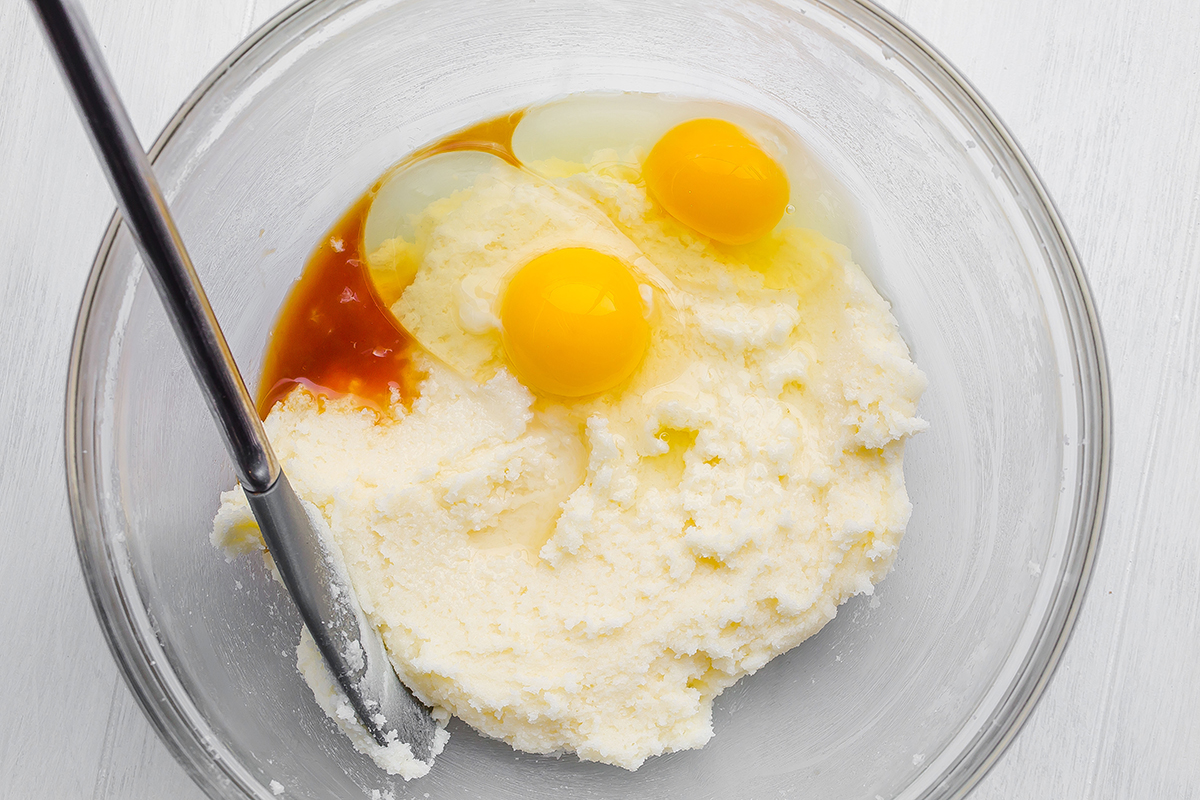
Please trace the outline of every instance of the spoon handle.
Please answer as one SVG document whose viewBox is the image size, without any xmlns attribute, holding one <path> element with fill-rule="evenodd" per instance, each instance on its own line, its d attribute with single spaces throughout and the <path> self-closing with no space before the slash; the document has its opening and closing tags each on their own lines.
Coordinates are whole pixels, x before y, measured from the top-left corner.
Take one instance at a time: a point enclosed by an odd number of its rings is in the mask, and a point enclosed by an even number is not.
<svg viewBox="0 0 1200 800">
<path fill-rule="evenodd" d="M 437 726 L 429 712 L 398 679 L 377 630 L 370 625 L 355 599 L 353 588 L 335 552 L 328 547 L 283 474 L 177 230 L 151 168 L 117 92 L 82 11 L 73 0 L 30 0 L 40 19 L 117 198 L 124 219 L 133 232 L 169 316 L 221 433 L 253 512 L 285 584 L 328 665 L 366 729 L 381 747 L 403 741 L 418 760 L 432 760 Z"/>
<path fill-rule="evenodd" d="M 188 255 L 150 165 L 105 64 L 103 55 L 76 0 L 30 0 L 42 25 L 90 137 L 117 198 L 123 218 L 140 246 L 145 262 L 232 459 L 239 480 L 246 491 L 260 493 L 272 488 L 281 471 L 244 383 Z"/>
</svg>

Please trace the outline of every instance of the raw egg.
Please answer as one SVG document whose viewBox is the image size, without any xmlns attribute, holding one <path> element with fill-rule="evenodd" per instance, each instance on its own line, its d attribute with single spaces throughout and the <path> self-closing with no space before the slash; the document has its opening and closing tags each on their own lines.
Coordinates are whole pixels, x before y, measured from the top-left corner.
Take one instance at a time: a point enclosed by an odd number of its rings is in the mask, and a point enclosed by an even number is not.
<svg viewBox="0 0 1200 800">
<path fill-rule="evenodd" d="M 669 214 L 700 233 L 722 243 L 736 245 L 749 243 L 768 233 L 782 218 L 789 201 L 788 180 L 783 168 L 737 125 L 721 119 L 694 119 L 671 128 L 654 146 L 644 164 L 643 171 L 648 190 Z"/>
<path fill-rule="evenodd" d="M 500 313 L 505 351 L 521 381 L 538 392 L 569 397 L 578 397 L 612 389 L 626 379 L 639 364 L 647 348 L 649 331 L 637 282 L 622 261 L 589 248 L 574 247 L 555 250 L 536 257 L 518 270 L 504 292 Z"/>
<path fill-rule="evenodd" d="M 368 273 L 383 303 L 389 308 L 415 278 L 421 258 L 421 250 L 412 222 L 431 204 L 473 186 L 481 176 L 508 165 L 493 153 L 467 150 L 443 152 L 392 168 L 375 190 L 362 229 L 362 249 L 365 254 Z"/>
<path fill-rule="evenodd" d="M 590 92 L 572 95 L 528 109 L 517 126 L 511 141 L 515 157 L 529 169 L 551 180 L 587 169 L 607 170 L 619 177 L 641 172 L 649 152 L 671 129 L 690 120 L 725 120 L 734 125 L 770 155 L 786 174 L 790 195 L 780 227 L 808 228 L 849 247 L 873 281 L 882 279 L 870 216 L 865 214 L 858 198 L 862 193 L 843 182 L 843 176 L 853 172 L 833 150 L 813 150 L 817 138 L 807 141 L 798 135 L 799 129 L 752 108 L 718 101 L 655 94 Z M 564 162 L 572 162 L 578 167 L 564 169 Z"/>
</svg>

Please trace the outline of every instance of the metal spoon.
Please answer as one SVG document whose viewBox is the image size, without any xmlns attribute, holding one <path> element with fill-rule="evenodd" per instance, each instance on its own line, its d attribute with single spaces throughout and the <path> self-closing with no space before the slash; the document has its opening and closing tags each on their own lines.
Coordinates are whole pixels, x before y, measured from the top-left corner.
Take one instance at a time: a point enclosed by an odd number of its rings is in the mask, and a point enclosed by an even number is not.
<svg viewBox="0 0 1200 800">
<path fill-rule="evenodd" d="M 378 632 L 367 623 L 330 545 L 323 541 L 280 468 L 151 169 L 83 13 L 74 0 L 31 0 L 113 189 L 125 222 L 129 225 L 210 410 L 222 434 L 237 475 L 279 571 L 317 645 L 364 726 L 381 746 L 396 741 L 409 743 L 415 757 L 429 762 L 436 728 L 428 709 L 415 699 L 394 673 Z"/>
</svg>

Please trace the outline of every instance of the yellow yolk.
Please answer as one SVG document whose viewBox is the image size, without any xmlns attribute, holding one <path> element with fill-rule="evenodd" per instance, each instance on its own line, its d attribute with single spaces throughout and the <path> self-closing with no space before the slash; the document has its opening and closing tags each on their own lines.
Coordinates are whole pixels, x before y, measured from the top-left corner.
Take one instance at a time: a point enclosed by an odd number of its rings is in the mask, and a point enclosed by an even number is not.
<svg viewBox="0 0 1200 800">
<path fill-rule="evenodd" d="M 647 348 L 649 331 L 637 282 L 621 261 L 588 248 L 565 248 L 540 255 L 521 268 L 508 284 L 501 306 L 504 346 L 519 378 L 529 387 L 539 392 L 575 398 L 611 389 L 630 375 L 640 362 Z"/>
<path fill-rule="evenodd" d="M 695 119 L 681 124 L 667 132 L 652 149 L 643 167 L 647 188 L 653 196 L 672 216 L 702 234 L 722 243 L 735 245 L 748 243 L 765 235 L 779 222 L 788 204 L 789 192 L 787 177 L 782 167 L 739 127 L 727 121 L 715 119 Z"/>
</svg>

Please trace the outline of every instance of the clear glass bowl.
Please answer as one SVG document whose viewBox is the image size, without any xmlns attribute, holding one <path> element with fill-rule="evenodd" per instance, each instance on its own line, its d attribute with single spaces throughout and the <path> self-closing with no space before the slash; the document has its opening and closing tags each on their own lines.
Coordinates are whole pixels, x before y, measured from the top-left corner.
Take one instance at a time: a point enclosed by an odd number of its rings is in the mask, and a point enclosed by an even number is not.
<svg viewBox="0 0 1200 800">
<path fill-rule="evenodd" d="M 1008 744 L 1049 677 L 1082 598 L 1102 516 L 1109 448 L 1108 400 L 1101 340 L 1084 279 L 1056 211 L 1015 143 L 972 89 L 936 53 L 886 13 L 852 0 L 680 4 L 666 0 L 481 0 L 449 6 L 434 0 L 329 1 L 297 5 L 266 26 L 219 66 L 177 114 L 152 150 L 156 169 L 237 359 L 253 381 L 275 311 L 319 236 L 379 173 L 415 146 L 476 120 L 580 90 L 631 90 L 705 97 L 752 106 L 792 126 L 857 198 L 863 218 L 856 253 L 893 307 L 917 361 L 931 381 L 920 410 L 932 427 L 910 442 L 906 470 L 914 511 L 898 564 L 874 598 L 857 597 L 817 636 L 726 691 L 715 706 L 715 737 L 705 749 L 654 758 L 638 771 L 521 754 L 452 722 L 452 741 L 429 777 L 406 785 L 355 752 L 319 710 L 294 667 L 299 621 L 287 598 L 253 557 L 229 562 L 208 541 L 218 493 L 235 482 L 220 442 L 127 231 L 115 218 L 96 259 L 76 330 L 66 410 L 68 479 L 82 567 L 111 647 L 144 710 L 181 762 L 212 797 L 273 797 L 268 784 L 277 779 L 292 798 L 354 797 L 390 789 L 398 797 L 705 797 L 940 798 L 962 796 Z"/>
</svg>

